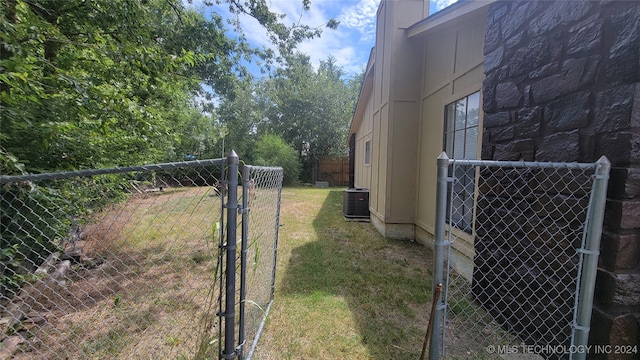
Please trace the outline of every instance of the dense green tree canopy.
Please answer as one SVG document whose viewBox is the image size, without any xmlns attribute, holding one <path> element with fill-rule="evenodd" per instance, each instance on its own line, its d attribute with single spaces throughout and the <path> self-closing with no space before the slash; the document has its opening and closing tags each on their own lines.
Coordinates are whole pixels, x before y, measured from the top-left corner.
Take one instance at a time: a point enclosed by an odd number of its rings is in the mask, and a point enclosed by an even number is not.
<svg viewBox="0 0 640 360">
<path fill-rule="evenodd" d="M 206 17 L 177 0 L 1 0 L 0 79 L 0 167 L 1 173 L 34 172 L 145 163 L 161 160 L 178 160 L 188 152 L 208 156 L 220 138 L 219 121 L 215 121 L 215 112 L 201 114 L 194 99 L 206 98 L 202 84 L 221 99 L 233 99 L 237 91 L 245 88 L 240 79 L 247 74 L 239 58 L 278 58 L 271 51 L 251 48 L 241 35 L 230 39 L 220 17 L 213 11 L 208 11 Z M 280 16 L 271 12 L 265 0 L 215 0 L 216 4 L 227 3 L 232 13 L 254 16 L 266 29 L 283 58 L 287 58 L 298 41 L 320 35 L 320 29 L 297 24 L 289 27 L 282 24 Z M 308 8 L 309 0 L 302 2 Z"/>
<path fill-rule="evenodd" d="M 252 162 L 256 157 L 255 150 L 257 137 L 266 133 L 275 134 L 295 149 L 298 157 L 303 166 L 300 180 L 308 182 L 313 180 L 312 170 L 315 163 L 322 158 L 345 156 L 347 152 L 345 141 L 362 79 L 362 73 L 356 75 L 352 78 L 346 78 L 342 69 L 336 65 L 334 58 L 329 57 L 315 69 L 306 55 L 297 53 L 288 57 L 286 66 L 277 69 L 270 77 L 257 81 L 247 81 L 237 84 L 234 97 L 223 100 L 217 110 L 217 120 L 229 128 L 229 134 L 225 144 L 237 151 L 240 156 Z"/>
<path fill-rule="evenodd" d="M 69 169 L 142 162 L 161 158 L 176 140 L 172 125 L 183 118 L 190 101 L 189 94 L 199 89 L 199 72 L 205 73 L 214 63 L 221 73 L 229 72 L 229 64 L 225 63 L 231 47 L 215 23 L 204 21 L 201 16 L 176 7 L 169 1 L 152 1 L 146 2 L 121 0 L 107 1 L 20 1 L 4 0 L 3 4 L 2 31 L 2 52 L 0 80 L 2 84 L 0 116 L 2 120 L 2 148 L 27 164 L 28 170 Z M 186 33 L 197 26 L 202 39 L 210 39 L 206 46 L 192 49 L 182 47 Z M 204 81 L 219 89 L 224 88 L 228 78 L 209 78 Z"/>
<path fill-rule="evenodd" d="M 240 157 L 248 161 L 253 161 L 253 149 L 257 139 L 259 126 L 265 118 L 265 105 L 268 100 L 264 91 L 262 82 L 250 80 L 246 80 L 237 82 L 234 91 L 235 96 L 224 99 L 219 105 L 216 110 L 216 117 L 219 124 L 227 129 L 227 134 L 224 140 L 226 149 L 234 149 Z M 218 147 L 222 148 L 221 139 Z"/>
<path fill-rule="evenodd" d="M 277 71 L 269 81 L 269 107 L 266 115 L 268 120 L 263 123 L 266 130 L 279 134 L 297 150 L 303 162 L 303 180 L 311 181 L 311 169 L 316 162 L 323 158 L 345 156 L 347 151 L 345 141 L 360 86 L 360 76 L 345 80 L 343 70 L 335 64 L 335 59 L 330 56 L 315 70 L 310 63 L 308 57 L 301 53 L 289 59 L 287 66 Z"/>
</svg>

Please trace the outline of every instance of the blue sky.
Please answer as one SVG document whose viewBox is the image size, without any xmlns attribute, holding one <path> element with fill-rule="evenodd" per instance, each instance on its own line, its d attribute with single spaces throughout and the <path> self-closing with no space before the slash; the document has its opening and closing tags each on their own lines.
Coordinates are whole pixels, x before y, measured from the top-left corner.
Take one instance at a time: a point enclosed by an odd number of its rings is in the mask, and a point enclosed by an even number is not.
<svg viewBox="0 0 640 360">
<path fill-rule="evenodd" d="M 316 67 L 321 60 L 326 60 L 328 55 L 333 55 L 337 63 L 349 76 L 359 72 L 366 66 L 370 51 L 375 41 L 375 18 L 380 0 L 311 0 L 311 10 L 303 11 L 302 0 L 266 0 L 270 8 L 274 12 L 286 15 L 282 22 L 288 25 L 299 23 L 308 25 L 312 27 L 323 27 L 323 35 L 319 38 L 305 41 L 299 45 L 299 50 L 309 56 Z M 252 45 L 269 47 L 269 40 L 263 28 L 253 19 L 247 16 L 240 18 L 243 30 L 247 38 Z M 458 0 L 431 0 L 430 13 L 433 14 Z M 332 18 L 341 22 L 336 31 L 324 27 L 327 21 Z M 216 11 L 223 16 L 230 16 L 225 5 L 221 7 L 216 7 Z M 195 6 L 199 1 L 193 1 Z"/>
</svg>

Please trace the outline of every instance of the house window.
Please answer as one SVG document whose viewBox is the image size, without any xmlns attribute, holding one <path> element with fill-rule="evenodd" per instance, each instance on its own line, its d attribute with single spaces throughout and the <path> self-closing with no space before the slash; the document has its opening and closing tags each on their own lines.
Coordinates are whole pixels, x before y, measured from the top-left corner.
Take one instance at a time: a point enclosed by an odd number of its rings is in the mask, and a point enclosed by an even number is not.
<svg viewBox="0 0 640 360">
<path fill-rule="evenodd" d="M 478 152 L 479 112 L 480 106 L 480 93 L 476 92 L 445 106 L 444 150 L 451 159 L 477 160 Z M 448 190 L 447 219 L 452 225 L 471 234 L 473 216 L 475 181 L 475 169 L 471 166 L 456 166 L 453 176 L 455 180 Z"/>
<path fill-rule="evenodd" d="M 365 165 L 370 165 L 371 150 L 370 141 L 370 140 L 365 142 L 365 157 L 364 161 Z"/>
</svg>

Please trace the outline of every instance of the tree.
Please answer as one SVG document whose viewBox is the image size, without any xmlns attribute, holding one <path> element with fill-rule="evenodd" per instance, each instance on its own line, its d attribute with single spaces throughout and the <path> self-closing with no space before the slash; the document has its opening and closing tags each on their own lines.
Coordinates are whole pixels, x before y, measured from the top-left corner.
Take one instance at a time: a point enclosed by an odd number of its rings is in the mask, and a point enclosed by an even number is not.
<svg viewBox="0 0 640 360">
<path fill-rule="evenodd" d="M 175 158 L 179 147 L 187 143 L 192 133 L 181 131 L 203 127 L 208 129 L 216 125 L 193 117 L 194 97 L 211 97 L 200 85 L 205 84 L 218 98 L 233 97 L 238 79 L 247 73 L 238 60 L 242 57 L 274 58 L 273 52 L 250 48 L 240 35 L 236 40 L 228 37 L 222 19 L 214 11 L 207 17 L 186 6 L 180 0 L 109 0 L 95 1 L 73 0 L 0 0 L 1 11 L 0 66 L 0 136 L 2 164 L 16 158 L 28 172 L 36 172 L 134 164 Z M 278 43 L 278 47 L 287 54 L 302 38 L 319 36 L 320 30 L 298 24 L 284 26 L 280 17 L 269 10 L 265 0 L 224 0 L 235 13 L 246 13 L 257 18 Z M 202 144 L 215 141 L 207 135 L 199 140 Z"/>
<path fill-rule="evenodd" d="M 266 29 L 271 42 L 279 49 L 279 55 L 276 59 L 278 62 L 283 61 L 295 54 L 297 44 L 304 40 L 321 36 L 323 27 L 334 29 L 338 28 L 339 22 L 334 19 L 330 19 L 323 25 L 313 28 L 305 24 L 298 22 L 288 26 L 284 25 L 281 21 L 285 15 L 275 13 L 270 10 L 268 2 L 264 0 L 227 0 L 230 5 L 229 9 L 232 13 L 237 15 L 244 14 L 254 18 Z M 252 49 L 253 53 L 265 59 L 270 63 L 273 58 L 273 51 L 266 49 Z M 238 34 L 238 38 L 243 47 L 248 47 L 244 39 L 241 22 L 237 19 L 233 23 Z M 303 10 L 308 11 L 311 5 L 311 0 L 302 0 Z M 213 5 L 220 4 L 221 0 L 204 0 L 205 5 Z"/>
<path fill-rule="evenodd" d="M 260 90 L 264 83 L 251 79 L 246 79 L 236 82 L 234 89 L 234 96 L 225 98 L 220 104 L 216 110 L 217 120 L 221 126 L 225 126 L 228 132 L 224 140 L 226 149 L 234 149 L 239 156 L 247 161 L 252 161 L 253 157 L 253 150 L 258 134 L 258 128 L 266 115 L 264 113 L 265 105 L 264 91 Z M 221 148 L 221 144 L 217 145 Z"/>
<path fill-rule="evenodd" d="M 17 1 L 5 0 L 2 4 L 11 15 L 2 17 L 2 48 L 11 54 L 2 59 L 0 79 L 3 89 L 0 95 L 1 136 L 4 149 L 25 163 L 29 171 L 61 170 L 140 163 L 162 159 L 176 140 L 174 126 L 190 108 L 190 95 L 199 89 L 198 65 L 203 66 L 229 53 L 225 46 L 201 47 L 198 51 L 177 47 L 178 38 L 193 27 L 200 27 L 199 34 L 211 36 L 220 44 L 224 43 L 224 32 L 195 14 L 175 8 L 171 2 L 158 0 L 145 3 L 129 0 L 92 2 L 78 1 Z M 214 85 L 224 87 L 224 79 Z"/>
<path fill-rule="evenodd" d="M 256 165 L 263 166 L 281 166 L 284 171 L 283 185 L 295 185 L 298 181 L 300 170 L 300 161 L 295 149 L 288 144 L 278 135 L 268 133 L 260 136 L 256 143 L 256 147 L 254 155 L 255 157 L 254 161 Z"/>
<path fill-rule="evenodd" d="M 344 72 L 336 65 L 334 57 L 328 57 L 326 61 L 322 61 L 317 71 L 313 69 L 308 57 L 302 53 L 290 58 L 286 67 L 278 70 L 270 80 L 267 89 L 269 101 L 266 121 L 261 124 L 264 131 L 280 134 L 286 142 L 293 144 L 303 163 L 302 181 L 311 181 L 313 176 L 312 171 L 315 164 L 322 158 L 344 156 L 347 150 L 344 141 L 358 95 L 359 83 L 355 86 L 353 81 L 343 80 Z"/>
<path fill-rule="evenodd" d="M 175 131 L 179 134 L 172 149 L 168 151 L 167 159 L 176 161 L 194 159 L 208 159 L 221 157 L 218 145 L 219 138 L 222 138 L 221 128 L 214 120 L 215 114 L 208 115 L 195 108 L 187 109 L 185 113 L 181 114 L 177 122 Z"/>
<path fill-rule="evenodd" d="M 240 35 L 237 39 L 230 38 L 221 18 L 214 11 L 208 18 L 184 5 L 180 0 L 0 0 L 0 171 L 5 175 L 139 164 L 168 160 L 183 160 L 187 154 L 216 158 L 221 126 L 228 124 L 230 140 L 239 141 L 243 136 L 253 141 L 261 116 L 254 106 L 243 108 L 240 99 L 251 99 L 253 93 L 250 78 L 238 59 L 257 57 L 268 61 L 276 57 L 271 51 L 250 48 Z M 73 219 L 82 217 L 106 204 L 94 199 L 123 200 L 123 177 L 107 175 L 49 183 L 38 186 L 21 182 L 0 187 L 2 234 L 0 241 L 0 292 L 20 285 L 16 280 L 27 264 L 38 265 L 57 245 L 56 234 L 68 233 Z M 285 26 L 278 15 L 269 11 L 265 0 L 215 0 L 229 5 L 233 12 L 249 14 L 259 20 L 273 37 L 285 58 L 303 38 L 318 36 L 321 31 L 298 24 Z M 282 162 L 287 168 L 288 179 L 296 179 L 295 166 L 285 144 L 271 150 L 267 141 L 258 148 L 263 163 Z M 209 99 L 212 95 L 222 99 L 238 99 L 220 109 L 221 119 L 214 110 L 205 115 L 195 99 Z M 30 224 L 46 230 L 24 235 L 28 228 L 21 224 Z M 54 202 L 69 207 L 59 212 L 52 212 Z M 34 201 L 35 196 L 41 206 L 27 206 L 24 201 Z M 30 207 L 34 211 L 26 215 L 18 210 Z M 203 90 L 203 84 L 214 93 Z M 302 0 L 307 8 L 310 1 Z M 243 145 L 248 152 L 252 146 Z"/>
</svg>

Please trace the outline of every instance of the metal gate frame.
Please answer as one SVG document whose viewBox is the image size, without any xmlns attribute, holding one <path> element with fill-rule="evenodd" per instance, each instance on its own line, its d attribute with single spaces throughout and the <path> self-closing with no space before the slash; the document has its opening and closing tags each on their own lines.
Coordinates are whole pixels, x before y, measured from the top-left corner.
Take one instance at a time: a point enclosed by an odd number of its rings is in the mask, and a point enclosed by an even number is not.
<svg viewBox="0 0 640 360">
<path fill-rule="evenodd" d="M 219 359 L 227 359 L 250 360 L 254 353 L 272 304 L 274 297 L 277 248 L 282 184 L 284 172 L 282 167 L 268 167 L 245 165 L 240 169 L 238 155 L 232 150 L 227 159 L 228 168 L 225 185 L 228 189 L 228 199 L 224 206 L 226 210 L 226 241 L 219 245 L 224 252 L 224 286 L 219 287 L 221 291 L 219 315 L 224 325 L 224 335 L 220 327 Z M 273 238 L 265 240 L 272 248 L 269 267 L 270 283 L 262 286 L 268 287 L 266 298 L 260 304 L 254 299 L 249 299 L 247 293 L 249 260 L 247 254 L 258 239 L 251 236 L 252 222 L 250 215 L 261 187 L 275 191 L 271 200 L 275 200 L 275 204 L 267 203 L 274 206 L 275 223 L 266 225 L 273 226 L 272 231 Z M 252 303 L 261 313 L 259 324 L 248 324 L 246 303 Z M 241 227 L 240 236 L 240 254 L 238 259 L 237 251 L 238 245 L 237 230 L 239 223 Z M 247 339 L 247 330 L 249 326 L 254 333 L 252 338 Z M 245 353 L 247 341 L 251 341 L 246 358 Z M 238 185 L 242 185 L 242 194 L 238 194 Z M 238 174 L 241 174 L 242 182 L 238 183 Z M 235 277 L 239 273 L 239 280 Z M 237 221 L 240 214 L 240 222 Z"/>
<path fill-rule="evenodd" d="M 437 284 L 443 284 L 444 288 L 441 298 L 437 300 L 436 313 L 431 322 L 432 329 L 430 338 L 429 359 L 445 358 L 445 347 L 444 328 L 447 323 L 447 312 L 449 305 L 447 301 L 450 267 L 448 255 L 452 246 L 451 231 L 446 231 L 448 225 L 447 216 L 448 186 L 455 181 L 454 176 L 455 172 L 449 170 L 457 166 L 469 166 L 477 170 L 480 167 L 495 167 L 557 169 L 591 169 L 594 173 L 584 225 L 581 247 L 575 249 L 579 258 L 577 275 L 575 279 L 576 288 L 573 309 L 573 320 L 571 324 L 571 330 L 569 359 L 585 359 L 590 327 L 598 259 L 606 199 L 607 186 L 611 164 L 607 158 L 603 156 L 595 163 L 558 163 L 536 162 L 511 162 L 450 159 L 444 151 L 437 159 L 437 184 L 434 247 L 433 283 L 434 295 Z M 474 186 L 474 193 L 478 192 L 477 186 Z M 473 214 L 474 220 L 476 215 L 474 210 Z M 474 203 L 474 208 L 478 205 Z"/>
</svg>

